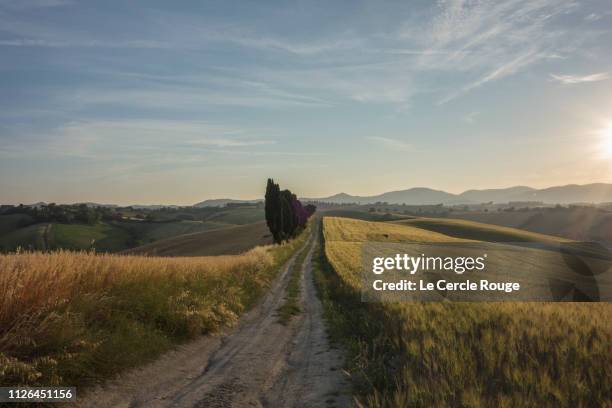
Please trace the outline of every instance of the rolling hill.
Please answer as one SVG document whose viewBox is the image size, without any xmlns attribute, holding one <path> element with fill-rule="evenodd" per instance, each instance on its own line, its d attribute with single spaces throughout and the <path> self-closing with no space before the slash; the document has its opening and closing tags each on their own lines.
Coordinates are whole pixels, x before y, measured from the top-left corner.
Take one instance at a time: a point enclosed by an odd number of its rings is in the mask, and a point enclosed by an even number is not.
<svg viewBox="0 0 612 408">
<path fill-rule="evenodd" d="M 14 251 L 18 248 L 21 248 L 25 250 L 44 250 L 48 249 L 48 243 L 49 229 L 51 224 L 47 223 L 40 223 L 13 230 L 0 236 L 0 251 Z"/>
<path fill-rule="evenodd" d="M 79 250 L 87 250 L 94 249 L 98 252 L 118 252 L 134 246 L 148 244 L 159 240 L 166 239 L 180 235 L 232 227 L 245 219 L 244 215 L 238 214 L 232 216 L 231 214 L 218 221 L 191 221 L 187 220 L 168 222 L 126 221 L 116 222 L 102 222 L 91 225 L 84 224 L 38 223 L 19 228 L 14 221 L 25 217 L 0 216 L 0 251 L 12 252 L 19 248 L 30 250 L 54 250 L 58 249 Z M 235 225 L 227 221 L 236 221 Z"/>
<path fill-rule="evenodd" d="M 93 247 L 98 252 L 116 252 L 126 248 L 132 236 L 126 230 L 107 223 L 99 223 L 94 225 L 49 223 L 48 238 L 48 249 L 88 250 Z"/>
<path fill-rule="evenodd" d="M 117 252 L 176 236 L 201 232 L 260 222 L 264 219 L 264 210 L 258 206 L 248 206 L 195 208 L 189 207 L 179 209 L 149 210 L 122 209 L 117 217 L 89 224 L 78 222 L 66 223 L 49 220 L 37 222 L 32 216 L 23 213 L 9 214 L 0 214 L 0 252 L 11 252 L 19 248 L 31 250 L 55 250 L 59 249 L 78 250 L 87 250 L 94 249 L 98 252 Z M 145 213 L 150 217 L 144 218 Z"/>
<path fill-rule="evenodd" d="M 265 221 L 250 224 L 203 232 L 188 234 L 162 240 L 125 251 L 126 254 L 136 254 L 160 256 L 200 256 L 234 254 L 240 254 L 256 246 L 271 244 L 272 239 Z"/>
<path fill-rule="evenodd" d="M 23 214 L 12 214 L 8 215 L 0 215 L 0 235 L 6 234 L 32 223 L 32 219 L 29 215 Z"/>
<path fill-rule="evenodd" d="M 490 242 L 528 242 L 555 243 L 566 242 L 570 240 L 549 235 L 531 232 L 519 229 L 482 223 L 473 221 L 442 218 L 414 218 L 398 221 L 394 221 L 391 223 L 407 226 L 415 227 L 459 238 L 471 239 Z"/>
<path fill-rule="evenodd" d="M 497 212 L 470 211 L 464 212 L 453 212 L 452 217 L 484 223 L 516 228 L 543 234 L 553 235 L 579 241 L 595 241 L 605 243 L 612 243 L 612 212 L 595 208 L 581 207 L 563 208 L 531 209 L 527 211 Z"/>
<path fill-rule="evenodd" d="M 355 392 L 364 405 L 377 407 L 418 406 L 605 406 L 609 399 L 604 389 L 609 389 L 610 377 L 607 373 L 611 360 L 609 349 L 612 329 L 609 323 L 610 303 L 464 302 L 364 302 L 362 248 L 366 240 L 385 238 L 389 242 L 423 242 L 450 243 L 457 245 L 486 245 L 486 242 L 468 241 L 457 237 L 479 237 L 483 240 L 500 238 L 490 233 L 497 231 L 504 237 L 522 236 L 524 232 L 476 223 L 455 222 L 437 223 L 424 219 L 419 225 L 394 222 L 370 222 L 344 218 L 324 217 L 323 222 L 325 245 L 316 263 L 315 277 L 334 337 L 347 351 L 347 367 Z M 509 267 L 537 276 L 557 267 L 564 268 L 562 261 L 534 248 L 535 257 L 487 259 L 489 267 Z M 555 242 L 555 237 L 526 235 L 522 237 Z M 448 236 L 432 230 L 447 227 Z"/>
<path fill-rule="evenodd" d="M 262 199 L 250 200 L 241 200 L 225 198 L 223 199 L 211 199 L 200 202 L 193 205 L 195 207 L 200 207 L 198 208 L 207 207 L 224 207 L 230 204 L 253 204 L 264 201 Z"/>
</svg>

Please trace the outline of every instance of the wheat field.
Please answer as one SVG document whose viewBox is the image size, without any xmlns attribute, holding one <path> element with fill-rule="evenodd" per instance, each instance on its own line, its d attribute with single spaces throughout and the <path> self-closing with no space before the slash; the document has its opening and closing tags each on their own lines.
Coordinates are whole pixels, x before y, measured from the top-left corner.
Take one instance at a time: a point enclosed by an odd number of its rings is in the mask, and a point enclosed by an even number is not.
<svg viewBox="0 0 612 408">
<path fill-rule="evenodd" d="M 457 242 L 455 238 L 409 226 L 385 223 L 375 223 L 339 218 L 323 218 L 325 248 L 316 265 L 315 276 L 334 338 L 349 350 L 348 367 L 358 397 L 366 407 L 410 407 L 453 406 L 472 407 L 559 406 L 574 407 L 611 406 L 612 379 L 609 369 L 612 365 L 612 325 L 610 321 L 612 306 L 608 303 L 525 303 L 515 302 L 492 303 L 416 302 L 394 303 L 362 303 L 360 297 L 361 274 L 360 251 L 362 243 L 374 234 L 396 242 Z"/>
<path fill-rule="evenodd" d="M 109 377 L 124 369 L 149 361 L 178 343 L 235 323 L 241 313 L 251 307 L 266 290 L 279 268 L 303 242 L 306 233 L 283 246 L 257 247 L 241 255 L 198 257 L 154 257 L 61 251 L 48 253 L 26 252 L 0 255 L 0 383 L 4 385 L 86 385 Z"/>
</svg>

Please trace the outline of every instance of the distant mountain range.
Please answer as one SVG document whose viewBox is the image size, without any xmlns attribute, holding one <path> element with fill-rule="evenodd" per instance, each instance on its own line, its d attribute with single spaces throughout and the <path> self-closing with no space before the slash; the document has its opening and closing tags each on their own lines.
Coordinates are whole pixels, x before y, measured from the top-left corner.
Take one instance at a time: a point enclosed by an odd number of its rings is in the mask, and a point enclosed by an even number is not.
<svg viewBox="0 0 612 408">
<path fill-rule="evenodd" d="M 484 203 L 488 202 L 501 203 L 535 201 L 549 204 L 594 203 L 612 202 L 612 184 L 597 183 L 585 185 L 573 185 L 559 186 L 541 189 L 536 189 L 524 186 L 518 186 L 500 189 L 469 190 L 459 194 L 455 194 L 423 187 L 383 193 L 379 195 L 369 196 L 355 196 L 344 193 L 337 194 L 329 197 L 315 198 L 302 198 L 303 201 L 314 201 L 339 204 L 357 203 L 362 204 L 372 204 L 378 202 L 386 202 L 390 204 L 427 205 L 443 204 L 448 205 Z"/>
<path fill-rule="evenodd" d="M 611 203 L 612 203 L 612 184 L 600 183 L 580 185 L 575 184 L 538 189 L 525 186 L 519 186 L 498 189 L 468 190 L 460 194 L 455 194 L 429 188 L 421 187 L 389 192 L 371 196 L 357 196 L 341 193 L 327 197 L 313 198 L 299 198 L 304 202 L 313 201 L 337 204 L 348 204 L 352 203 L 365 204 L 373 204 L 377 202 L 386 202 L 390 204 L 423 205 L 431 205 L 442 204 L 447 205 L 474 204 L 492 202 L 497 203 L 520 202 L 542 202 L 548 204 Z M 223 207 L 229 204 L 242 204 L 262 202 L 264 199 L 244 200 L 224 198 L 220 199 L 210 199 L 194 204 L 193 207 Z M 180 208 L 175 205 L 132 205 L 133 208 L 144 209 L 157 209 L 165 207 Z M 116 207 L 116 205 L 85 202 L 89 206 Z M 43 201 L 29 206 L 38 206 L 45 205 Z"/>
</svg>

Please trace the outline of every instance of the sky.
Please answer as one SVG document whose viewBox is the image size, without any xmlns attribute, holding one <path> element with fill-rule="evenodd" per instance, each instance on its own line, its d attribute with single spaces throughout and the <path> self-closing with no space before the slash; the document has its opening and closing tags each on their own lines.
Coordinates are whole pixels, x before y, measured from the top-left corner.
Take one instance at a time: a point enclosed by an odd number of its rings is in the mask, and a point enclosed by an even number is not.
<svg viewBox="0 0 612 408">
<path fill-rule="evenodd" d="M 413 187 L 430 187 L 456 193 L 469 189 L 527 185 L 538 188 L 573 183 L 612 182 L 612 3 L 608 0 L 578 1 L 555 0 L 341 1 L 140 1 L 0 0 L 0 203 L 87 202 L 126 204 L 192 204 L 209 198 L 261 198 L 268 176 L 301 196 L 320 197 L 342 192 L 364 196 Z"/>
</svg>

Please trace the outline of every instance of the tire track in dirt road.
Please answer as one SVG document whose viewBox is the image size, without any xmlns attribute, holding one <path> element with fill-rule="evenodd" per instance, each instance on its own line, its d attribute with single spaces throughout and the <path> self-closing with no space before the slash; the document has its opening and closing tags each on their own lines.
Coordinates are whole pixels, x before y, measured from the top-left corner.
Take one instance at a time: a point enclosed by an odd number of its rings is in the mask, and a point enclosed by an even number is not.
<svg viewBox="0 0 612 408">
<path fill-rule="evenodd" d="M 283 303 L 286 288 L 299 251 L 284 265 L 277 280 L 261 303 L 241 319 L 237 327 L 221 336 L 207 336 L 167 354 L 152 364 L 125 374 L 111 383 L 96 389 L 84 396 L 78 404 L 84 407 L 261 407 L 345 407 L 352 406 L 348 382 L 341 370 L 343 356 L 329 344 L 322 316 L 322 309 L 312 278 L 311 258 L 318 235 L 315 229 L 303 247 L 308 253 L 302 267 L 300 302 L 301 313 L 293 317 L 288 325 L 280 325 L 276 311 Z"/>
<path fill-rule="evenodd" d="M 265 393 L 264 406 L 275 407 L 347 407 L 352 406 L 348 382 L 341 370 L 343 363 L 342 354 L 330 347 L 323 319 L 323 307 L 317 296 L 312 274 L 312 258 L 314 246 L 318 243 L 314 242 L 310 248 L 304 264 L 301 282 L 301 290 L 302 296 L 300 321 L 296 323 L 296 330 L 293 342 L 293 347 L 285 360 L 285 365 L 282 375 L 278 377 L 272 388 Z"/>
</svg>

